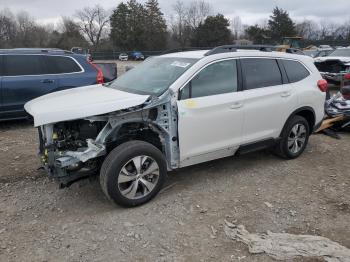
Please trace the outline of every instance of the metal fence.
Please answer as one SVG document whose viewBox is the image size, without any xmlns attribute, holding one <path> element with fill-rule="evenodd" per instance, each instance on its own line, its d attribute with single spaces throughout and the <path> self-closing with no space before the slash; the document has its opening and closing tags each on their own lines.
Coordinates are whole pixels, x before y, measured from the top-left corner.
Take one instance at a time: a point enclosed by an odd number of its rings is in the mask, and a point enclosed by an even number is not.
<svg viewBox="0 0 350 262">
<path fill-rule="evenodd" d="M 93 59 L 96 60 L 117 60 L 119 56 L 121 53 L 125 53 L 129 55 L 130 57 L 133 52 L 132 51 L 128 52 L 116 51 L 111 50 L 107 50 L 105 51 L 100 51 L 94 52 L 91 54 Z M 146 58 L 150 56 L 156 56 L 161 54 L 165 51 L 140 51 L 145 57 Z"/>
<path fill-rule="evenodd" d="M 116 60 L 120 57 L 118 56 L 122 53 L 125 53 L 129 55 L 129 58 L 134 51 L 125 51 L 105 50 L 103 51 L 98 51 L 94 52 L 91 54 L 93 59 L 96 60 Z M 337 46 L 350 46 L 350 41 L 348 40 L 303 40 L 301 43 L 302 47 L 306 47 L 310 45 L 316 45 L 314 46 L 325 45 L 329 45 L 334 47 Z M 146 58 L 150 56 L 155 56 L 160 55 L 168 51 L 161 50 L 157 50 L 159 51 L 140 51 L 145 57 Z M 186 49 L 200 50 L 203 49 L 212 49 L 208 47 L 205 48 L 201 47 L 194 48 L 196 47 L 192 47 L 190 48 L 179 48 L 178 51 L 182 51 Z"/>
</svg>

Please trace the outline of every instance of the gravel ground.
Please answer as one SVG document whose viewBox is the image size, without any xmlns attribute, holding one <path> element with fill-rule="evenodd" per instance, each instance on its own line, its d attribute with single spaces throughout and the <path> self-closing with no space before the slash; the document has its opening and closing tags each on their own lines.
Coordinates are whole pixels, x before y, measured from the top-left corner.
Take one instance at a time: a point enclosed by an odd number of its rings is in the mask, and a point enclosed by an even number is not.
<svg viewBox="0 0 350 262">
<path fill-rule="evenodd" d="M 165 189 L 151 202 L 143 206 L 131 209 L 125 209 L 112 204 L 104 197 L 97 180 L 86 180 L 78 182 L 69 188 L 60 190 L 55 182 L 49 179 L 40 167 L 36 154 L 37 150 L 37 133 L 30 123 L 23 121 L 0 123 L 0 261 L 268 261 L 274 261 L 265 255 L 251 255 L 245 245 L 228 239 L 223 232 L 223 220 L 245 225 L 250 232 L 283 232 L 324 236 L 345 246 L 350 248 L 350 230 L 349 226 L 350 210 L 350 156 L 350 133 L 340 134 L 342 139 L 337 140 L 321 135 L 312 136 L 305 153 L 298 159 L 291 161 L 282 160 L 267 152 L 259 152 L 239 157 L 232 157 L 210 162 L 171 172 Z M 315 259 L 294 261 L 320 261 Z"/>
</svg>

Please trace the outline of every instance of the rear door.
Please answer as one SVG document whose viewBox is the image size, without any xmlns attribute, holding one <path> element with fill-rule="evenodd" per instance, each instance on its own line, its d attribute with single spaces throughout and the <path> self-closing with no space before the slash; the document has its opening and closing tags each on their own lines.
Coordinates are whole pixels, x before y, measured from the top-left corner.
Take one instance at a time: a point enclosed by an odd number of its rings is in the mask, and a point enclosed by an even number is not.
<svg viewBox="0 0 350 262">
<path fill-rule="evenodd" d="M 276 59 L 270 58 L 242 58 L 241 62 L 244 86 L 244 103 L 245 121 L 243 125 L 243 144 L 248 144 L 272 138 L 278 137 L 286 121 L 291 113 L 297 105 L 298 99 L 293 85 L 289 84 L 283 68 Z"/>
</svg>

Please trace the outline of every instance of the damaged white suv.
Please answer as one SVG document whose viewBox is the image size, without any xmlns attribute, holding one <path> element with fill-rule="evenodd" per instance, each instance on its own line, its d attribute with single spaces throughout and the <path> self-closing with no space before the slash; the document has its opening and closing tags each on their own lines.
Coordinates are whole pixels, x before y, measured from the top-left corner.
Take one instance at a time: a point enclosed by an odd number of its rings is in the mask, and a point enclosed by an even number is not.
<svg viewBox="0 0 350 262">
<path fill-rule="evenodd" d="M 312 58 L 276 52 L 267 52 L 247 50 L 238 50 L 231 46 L 221 46 L 209 51 L 192 51 L 168 54 L 148 59 L 110 84 L 90 86 L 53 93 L 33 100 L 25 105 L 25 110 L 34 117 L 35 126 L 39 128 L 40 150 L 43 162 L 50 175 L 56 178 L 63 187 L 81 178 L 100 172 L 100 182 L 103 190 L 109 199 L 123 206 L 134 206 L 142 204 L 153 198 L 159 191 L 164 183 L 168 171 L 216 159 L 270 147 L 278 154 L 287 159 L 296 158 L 303 152 L 308 142 L 309 136 L 322 120 L 324 115 L 325 92 L 328 86 L 314 65 Z"/>
</svg>

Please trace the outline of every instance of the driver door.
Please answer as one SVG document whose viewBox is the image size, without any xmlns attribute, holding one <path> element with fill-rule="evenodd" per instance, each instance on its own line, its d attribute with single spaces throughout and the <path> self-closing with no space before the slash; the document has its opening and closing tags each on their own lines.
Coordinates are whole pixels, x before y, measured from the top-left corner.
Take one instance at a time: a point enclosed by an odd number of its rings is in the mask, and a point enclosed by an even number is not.
<svg viewBox="0 0 350 262">
<path fill-rule="evenodd" d="M 212 63 L 204 68 L 184 86 L 180 92 L 180 97 L 177 103 L 179 117 L 178 129 L 179 135 L 180 157 L 180 166 L 183 167 L 228 156 L 233 155 L 238 148 L 241 142 L 242 131 L 244 116 L 242 98 L 242 92 L 238 92 L 237 64 L 235 59 L 231 59 Z"/>
</svg>

